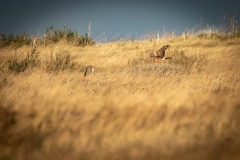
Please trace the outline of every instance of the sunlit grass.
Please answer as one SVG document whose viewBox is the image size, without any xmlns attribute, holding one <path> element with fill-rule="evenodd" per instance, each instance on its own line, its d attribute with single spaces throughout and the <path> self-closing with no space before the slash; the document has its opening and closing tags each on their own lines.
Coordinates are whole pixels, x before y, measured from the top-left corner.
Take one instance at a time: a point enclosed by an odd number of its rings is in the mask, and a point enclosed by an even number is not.
<svg viewBox="0 0 240 160">
<path fill-rule="evenodd" d="M 21 62 L 32 51 L 31 47 L 24 46 L 15 50 L 9 47 L 0 49 L 0 140 L 0 159 L 135 159 L 238 159 L 240 154 L 239 122 L 240 104 L 240 51 L 240 38 L 233 38 L 225 40 L 214 37 L 198 37 L 193 35 L 189 37 L 171 37 L 158 40 L 144 40 L 111 42 L 94 46 L 78 47 L 60 43 L 50 46 L 37 46 L 39 64 L 33 67 L 29 66 L 23 71 L 12 71 L 6 64 L 14 58 Z M 153 63 L 148 54 L 167 44 L 172 45 L 166 52 L 167 56 L 173 59 L 160 63 Z M 83 76 L 84 66 L 93 65 L 97 73 Z"/>
</svg>

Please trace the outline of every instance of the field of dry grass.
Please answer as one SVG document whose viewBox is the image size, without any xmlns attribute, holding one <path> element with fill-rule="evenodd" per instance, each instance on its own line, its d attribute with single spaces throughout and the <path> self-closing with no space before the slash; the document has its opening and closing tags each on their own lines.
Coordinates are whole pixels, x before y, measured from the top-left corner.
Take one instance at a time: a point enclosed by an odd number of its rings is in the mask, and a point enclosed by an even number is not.
<svg viewBox="0 0 240 160">
<path fill-rule="evenodd" d="M 31 51 L 31 47 L 24 46 L 15 50 L 9 47 L 0 48 L 0 159 L 7 160 L 80 159 L 92 159 L 107 160 L 120 159 L 153 160 L 157 159 L 186 160 L 190 159 L 199 160 L 206 159 L 212 160 L 239 159 L 240 155 L 240 47 L 240 39 L 221 40 L 216 38 L 200 38 L 194 37 L 187 39 L 176 37 L 154 41 L 147 40 L 137 41 L 122 41 L 85 47 L 76 47 L 67 45 L 63 42 L 53 45 L 37 47 L 41 63 L 34 67 L 29 67 L 25 71 L 16 73 L 9 70 L 9 61 L 14 55 L 19 60 L 23 59 Z M 70 53 L 70 60 L 78 65 L 73 69 L 67 69 L 57 72 L 46 70 L 48 61 L 57 53 Z M 167 44 L 171 46 L 165 53 L 173 59 L 153 64 L 148 54 Z M 90 64 L 94 66 L 96 72 L 95 76 L 90 73 L 84 79 L 83 74 L 84 68 Z"/>
</svg>

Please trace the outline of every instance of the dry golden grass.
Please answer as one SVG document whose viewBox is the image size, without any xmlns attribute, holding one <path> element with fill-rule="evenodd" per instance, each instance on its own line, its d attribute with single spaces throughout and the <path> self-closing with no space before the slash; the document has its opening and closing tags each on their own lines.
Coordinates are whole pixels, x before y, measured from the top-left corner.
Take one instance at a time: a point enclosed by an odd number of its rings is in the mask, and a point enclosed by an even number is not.
<svg viewBox="0 0 240 160">
<path fill-rule="evenodd" d="M 0 159 L 24 160 L 33 159 L 39 160 L 48 159 L 97 159 L 101 160 L 112 159 L 170 159 L 183 160 L 192 159 L 196 160 L 209 159 L 238 159 L 240 155 L 240 47 L 240 39 L 233 39 L 226 41 L 221 41 L 217 39 L 202 39 L 194 37 L 189 39 L 178 37 L 173 39 L 164 39 L 158 42 L 154 41 L 126 41 L 110 43 L 83 48 L 65 45 L 63 42 L 56 45 L 36 48 L 40 54 L 41 66 L 29 69 L 18 74 L 10 72 L 5 66 L 7 61 L 15 54 L 20 59 L 25 57 L 27 52 L 31 51 L 31 47 L 23 47 L 16 50 L 9 48 L 0 48 L 0 151 Z M 46 72 L 44 62 L 50 59 L 51 52 L 55 53 L 64 51 L 69 52 L 73 61 L 79 64 L 79 69 L 73 71 L 67 70 L 59 72 Z M 154 51 L 167 44 L 172 45 L 166 52 L 167 57 L 172 57 L 171 60 L 160 63 L 153 63 L 149 57 L 154 47 Z M 95 67 L 96 75 L 90 74 L 83 78 L 83 68 L 91 64 Z"/>
</svg>

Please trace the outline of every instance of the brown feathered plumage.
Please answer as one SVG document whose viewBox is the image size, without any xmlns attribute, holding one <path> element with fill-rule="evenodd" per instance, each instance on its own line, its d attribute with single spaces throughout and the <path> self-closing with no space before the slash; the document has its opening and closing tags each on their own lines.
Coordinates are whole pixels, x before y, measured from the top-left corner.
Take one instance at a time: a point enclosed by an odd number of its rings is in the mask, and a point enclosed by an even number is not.
<svg viewBox="0 0 240 160">
<path fill-rule="evenodd" d="M 164 46 L 157 51 L 156 53 L 157 57 L 164 59 L 165 59 L 165 52 L 170 46 L 171 45 L 166 45 Z"/>
</svg>

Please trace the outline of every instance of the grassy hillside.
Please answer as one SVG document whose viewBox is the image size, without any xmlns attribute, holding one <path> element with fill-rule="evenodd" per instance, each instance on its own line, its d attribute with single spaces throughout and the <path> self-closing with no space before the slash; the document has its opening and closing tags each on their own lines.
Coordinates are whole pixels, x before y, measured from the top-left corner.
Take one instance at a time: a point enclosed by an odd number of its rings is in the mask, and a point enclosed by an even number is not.
<svg viewBox="0 0 240 160">
<path fill-rule="evenodd" d="M 184 160 L 193 159 L 197 160 L 208 159 L 238 159 L 240 155 L 240 49 L 240 38 L 234 38 L 222 39 L 218 37 L 204 37 L 196 36 L 186 37 L 167 38 L 159 40 L 122 41 L 92 46 L 80 47 L 68 45 L 63 42 L 45 46 L 38 46 L 35 51 L 27 45 L 16 49 L 5 47 L 0 49 L 0 159 L 24 160 L 33 159 L 40 160 L 51 159 L 97 159 L 101 160 L 126 159 L 163 159 Z M 161 63 L 153 63 L 148 53 L 155 52 L 165 44 L 172 46 L 166 52 L 167 57 L 172 57 L 172 60 L 166 60 Z M 85 67 L 92 64 L 96 71 L 95 75 L 89 73 L 84 79 L 83 74 Z"/>
</svg>

